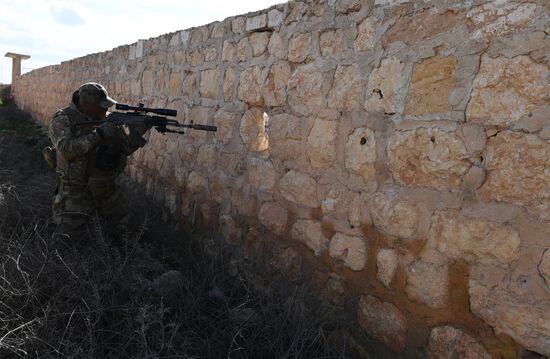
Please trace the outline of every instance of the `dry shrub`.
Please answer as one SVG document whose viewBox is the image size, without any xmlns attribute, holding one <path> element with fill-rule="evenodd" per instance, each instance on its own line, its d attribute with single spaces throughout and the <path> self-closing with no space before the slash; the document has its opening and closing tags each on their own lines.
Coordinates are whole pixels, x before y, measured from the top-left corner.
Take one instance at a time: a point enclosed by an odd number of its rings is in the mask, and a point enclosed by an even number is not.
<svg viewBox="0 0 550 359">
<path fill-rule="evenodd" d="M 269 291 L 258 291 L 247 273 L 263 270 L 244 261 L 232 260 L 224 243 L 217 242 L 214 254 L 207 254 L 204 247 L 207 235 L 192 235 L 143 219 L 141 228 L 132 235 L 126 234 L 117 240 L 106 232 L 103 223 L 97 219 L 77 236 L 70 237 L 58 231 L 51 223 L 50 201 L 55 184 L 54 176 L 40 161 L 39 146 L 0 137 L 0 357 L 81 358 L 331 358 L 340 356 L 331 351 L 324 335 L 330 309 L 310 296 L 307 286 L 289 286 L 284 279 L 272 280 Z M 161 210 L 148 203 L 147 211 L 155 213 Z M 180 273 L 173 276 L 160 275 L 167 273 Z"/>
</svg>

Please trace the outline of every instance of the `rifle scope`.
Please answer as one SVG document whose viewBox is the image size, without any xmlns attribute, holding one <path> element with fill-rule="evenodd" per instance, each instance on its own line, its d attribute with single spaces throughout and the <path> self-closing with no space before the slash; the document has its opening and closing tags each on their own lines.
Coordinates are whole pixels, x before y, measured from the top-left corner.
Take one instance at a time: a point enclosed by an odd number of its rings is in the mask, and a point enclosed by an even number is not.
<svg viewBox="0 0 550 359">
<path fill-rule="evenodd" d="M 147 108 L 143 106 L 145 105 L 141 103 L 136 106 L 131 106 L 124 104 L 117 103 L 114 107 L 118 110 L 131 111 L 147 113 L 146 112 L 157 114 L 163 116 L 177 116 L 177 110 L 170 109 L 154 108 Z"/>
</svg>

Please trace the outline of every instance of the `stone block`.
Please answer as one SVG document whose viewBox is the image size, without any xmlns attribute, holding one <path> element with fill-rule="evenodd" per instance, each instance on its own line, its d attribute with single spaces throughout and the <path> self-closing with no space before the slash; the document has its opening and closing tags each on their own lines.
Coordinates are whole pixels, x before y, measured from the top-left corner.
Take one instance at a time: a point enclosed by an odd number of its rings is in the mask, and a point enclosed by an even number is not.
<svg viewBox="0 0 550 359">
<path fill-rule="evenodd" d="M 316 256 L 319 256 L 328 246 L 328 239 L 325 238 L 323 234 L 321 222 L 314 220 L 297 220 L 291 229 L 291 236 L 293 240 L 299 241 L 307 245 L 313 251 Z"/>
<path fill-rule="evenodd" d="M 226 70 L 224 79 L 223 88 L 224 97 L 225 101 L 229 102 L 233 100 L 234 96 L 234 85 L 236 77 L 236 73 L 234 69 L 232 67 L 228 67 Z"/>
<path fill-rule="evenodd" d="M 261 14 L 256 16 L 252 17 L 246 19 L 246 32 L 262 30 L 267 28 L 268 24 L 268 15 L 266 14 Z"/>
<path fill-rule="evenodd" d="M 269 133 L 270 137 L 274 140 L 286 140 L 284 139 L 300 140 L 302 139 L 303 127 L 303 120 L 295 116 L 285 113 L 277 114 L 270 118 L 270 129 Z"/>
<path fill-rule="evenodd" d="M 453 133 L 448 133 L 435 128 L 429 129 L 420 128 L 412 131 L 395 132 L 391 135 L 388 146 L 389 166 L 394 178 L 400 183 L 415 186 L 456 191 L 460 188 L 462 177 L 471 167 L 466 149 L 461 139 Z"/>
<path fill-rule="evenodd" d="M 186 191 L 195 194 L 199 193 L 203 191 L 207 188 L 207 179 L 206 179 L 196 171 L 194 171 L 189 174 L 186 185 Z"/>
<path fill-rule="evenodd" d="M 453 57 L 444 57 L 436 56 L 423 61 L 414 65 L 413 72 L 405 109 L 405 114 L 412 115 L 422 115 L 448 112 L 451 110 L 449 100 L 452 91 L 455 86 L 455 82 L 454 75 L 457 62 L 457 59 Z"/>
<path fill-rule="evenodd" d="M 311 52 L 311 44 L 312 38 L 310 33 L 304 33 L 293 36 L 289 41 L 288 58 L 289 61 L 296 63 L 304 62 L 310 56 Z"/>
<path fill-rule="evenodd" d="M 277 107 L 286 105 L 287 93 L 286 89 L 291 73 L 291 66 L 286 62 L 280 62 L 273 65 L 272 66 L 269 71 L 268 76 L 263 87 L 263 93 L 264 101 L 267 106 Z"/>
<path fill-rule="evenodd" d="M 412 239 L 416 233 L 418 225 L 418 211 L 415 206 L 399 199 L 397 193 L 389 192 L 382 193 L 377 191 L 371 198 L 369 202 L 369 206 L 374 226 L 379 229 L 391 235 L 405 239 Z"/>
<path fill-rule="evenodd" d="M 403 101 L 405 97 L 405 87 L 406 83 L 405 64 L 397 58 L 386 58 L 382 60 L 379 68 L 375 68 L 370 74 L 366 93 L 365 109 L 369 112 L 398 113 L 403 107 Z"/>
<path fill-rule="evenodd" d="M 336 0 L 335 5 L 335 7 L 337 14 L 349 14 L 353 12 L 358 12 L 361 8 L 361 4 L 363 3 L 359 0 Z"/>
<path fill-rule="evenodd" d="M 427 359 L 449 359 L 453 358 L 474 359 L 490 359 L 491 357 L 483 347 L 474 338 L 460 330 L 450 326 L 440 326 L 432 329 L 430 333 L 429 341 L 426 353 Z"/>
<path fill-rule="evenodd" d="M 339 29 L 334 31 L 326 31 L 320 34 L 320 51 L 322 56 L 328 58 L 335 58 L 339 56 L 343 52 L 344 48 L 343 40 L 343 30 Z"/>
<path fill-rule="evenodd" d="M 407 326 L 407 320 L 403 313 L 394 305 L 390 303 L 382 301 L 371 295 L 361 296 L 358 308 L 358 319 L 361 326 L 368 334 L 391 348 L 399 352 L 403 351 L 405 347 Z"/>
<path fill-rule="evenodd" d="M 248 179 L 251 185 L 258 190 L 268 192 L 272 192 L 275 186 L 276 180 L 276 173 L 273 164 L 268 160 L 264 160 L 256 158 L 249 158 L 247 168 Z"/>
<path fill-rule="evenodd" d="M 360 271 L 364 269 L 367 261 L 367 248 L 365 239 L 361 237 L 347 235 L 342 233 L 335 233 L 330 241 L 329 249 L 329 253 L 332 258 L 343 261 L 344 265 L 355 271 Z"/>
<path fill-rule="evenodd" d="M 534 22 L 537 17 L 541 15 L 541 11 L 535 3 L 516 3 L 512 2 L 508 3 L 488 2 L 490 3 L 475 7 L 466 14 L 467 18 L 472 21 L 474 27 L 474 31 L 472 35 L 473 39 L 490 40 L 496 37 L 502 37 L 514 31 L 520 30 L 526 27 L 530 24 Z"/>
<path fill-rule="evenodd" d="M 250 35 L 249 40 L 249 44 L 251 45 L 253 52 L 253 57 L 257 57 L 265 53 L 267 50 L 268 45 L 269 41 L 269 33 L 265 32 L 261 32 L 259 33 L 254 33 Z"/>
<path fill-rule="evenodd" d="M 280 33 L 273 33 L 271 36 L 268 46 L 268 49 L 269 53 L 279 59 L 284 60 L 287 58 L 287 46 L 285 46 L 285 43 L 283 38 Z"/>
<path fill-rule="evenodd" d="M 313 168 L 325 168 L 331 165 L 336 158 L 336 144 L 338 123 L 334 121 L 327 121 L 319 119 L 316 119 L 312 129 L 308 136 L 307 143 L 307 155 Z"/>
<path fill-rule="evenodd" d="M 358 33 L 357 37 L 355 41 L 355 51 L 367 51 L 372 50 L 375 46 L 377 41 L 379 41 L 379 37 L 376 36 L 376 31 L 378 24 L 378 20 L 373 17 L 369 17 L 364 20 L 358 25 Z"/>
<path fill-rule="evenodd" d="M 240 75 L 238 91 L 238 99 L 252 106 L 263 106 L 264 102 L 262 94 L 263 77 L 262 76 L 262 67 L 258 66 L 253 66 L 244 70 Z"/>
<path fill-rule="evenodd" d="M 286 199 L 300 206 L 308 208 L 315 208 L 319 206 L 319 202 L 317 190 L 317 183 L 313 178 L 306 174 L 293 170 L 291 170 L 281 179 L 279 185 L 282 196 Z"/>
<path fill-rule="evenodd" d="M 422 258 L 418 259 L 409 266 L 406 273 L 407 279 L 406 292 L 409 297 L 424 304 L 433 309 L 438 309 L 446 307 L 449 301 L 449 268 L 445 257 L 433 250 L 425 250 L 422 254 Z"/>
<path fill-rule="evenodd" d="M 306 64 L 298 67 L 290 77 L 287 89 L 288 89 L 288 101 L 292 110 L 300 114 L 305 115 L 318 113 L 324 102 L 324 97 L 323 84 L 324 80 L 323 75 L 315 64 Z"/>
<path fill-rule="evenodd" d="M 397 42 L 401 42 L 413 44 L 436 36 L 437 35 L 447 32 L 464 23 L 464 12 L 458 12 L 448 11 L 441 13 L 434 13 L 433 8 L 418 12 L 412 12 L 406 16 L 399 17 L 391 28 L 383 35 L 383 44 L 384 48 L 388 48 L 391 43 Z M 394 2 L 396 1 L 388 0 Z"/>
<path fill-rule="evenodd" d="M 356 63 L 348 66 L 339 65 L 334 76 L 333 86 L 329 94 L 328 101 L 328 105 L 330 108 L 334 108 L 340 111 L 352 112 L 358 110 L 360 107 L 360 99 L 362 95 L 362 88 L 361 77 L 359 71 L 359 67 Z"/>
<path fill-rule="evenodd" d="M 348 137 L 345 148 L 345 166 L 349 171 L 362 177 L 366 180 L 372 180 L 375 176 L 375 169 L 374 165 L 377 159 L 376 148 L 376 140 L 374 131 L 368 128 L 356 128 Z"/>
<path fill-rule="evenodd" d="M 487 55 L 482 55 L 480 69 L 474 81 L 472 95 L 466 111 L 466 118 L 468 122 L 478 123 L 485 126 L 490 125 L 505 127 L 512 125 L 537 108 L 547 103 L 550 90 L 550 83 L 547 79 L 550 75 L 550 71 L 547 65 L 537 63 L 528 56 L 520 56 L 510 59 L 499 57 L 494 59 Z"/>
<path fill-rule="evenodd" d="M 268 12 L 268 27 L 272 28 L 277 27 L 282 24 L 284 20 L 284 16 L 283 12 L 276 9 L 273 9 Z"/>
<path fill-rule="evenodd" d="M 380 249 L 377 256 L 377 277 L 388 289 L 390 286 L 390 284 L 394 278 L 398 267 L 399 262 L 399 258 L 396 250 L 392 249 Z"/>
<path fill-rule="evenodd" d="M 288 214 L 287 210 L 277 203 L 275 202 L 267 202 L 262 205 L 259 212 L 258 216 L 261 223 L 270 231 L 277 235 L 282 235 L 285 231 Z"/>
<path fill-rule="evenodd" d="M 222 72 L 218 69 L 214 69 L 210 70 L 206 70 L 201 72 L 201 76 L 200 87 L 199 91 L 201 96 L 205 98 L 214 99 L 214 100 L 218 99 L 220 92 L 220 86 L 222 78 Z"/>
<path fill-rule="evenodd" d="M 228 41 L 224 41 L 222 51 L 222 61 L 231 61 L 233 58 L 235 54 L 236 48 L 235 50 L 235 45 L 231 43 Z"/>
<path fill-rule="evenodd" d="M 436 211 L 432 218 L 432 225 L 429 234 L 427 245 L 454 259 L 462 259 L 472 264 L 478 263 L 505 266 L 519 258 L 521 242 L 519 232 L 510 225 L 500 224 L 485 220 L 464 218 L 455 209 L 446 211 Z"/>
<path fill-rule="evenodd" d="M 550 142 L 541 139 L 535 135 L 526 134 L 504 130 L 488 140 L 486 149 L 483 154 L 484 160 L 484 166 L 488 173 L 487 178 L 482 187 L 477 192 L 483 199 L 506 202 L 524 206 L 530 212 L 546 220 L 550 220 L 550 173 L 547 169 L 550 165 Z"/>
</svg>

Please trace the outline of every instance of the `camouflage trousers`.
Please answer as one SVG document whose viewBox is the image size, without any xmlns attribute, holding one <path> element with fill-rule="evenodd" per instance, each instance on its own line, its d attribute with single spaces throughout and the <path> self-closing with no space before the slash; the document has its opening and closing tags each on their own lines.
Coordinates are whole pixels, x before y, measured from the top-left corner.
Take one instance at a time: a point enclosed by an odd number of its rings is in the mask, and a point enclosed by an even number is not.
<svg viewBox="0 0 550 359">
<path fill-rule="evenodd" d="M 91 182 L 85 185 L 81 184 L 71 184 L 61 181 L 56 194 L 53 199 L 53 221 L 62 228 L 68 231 L 77 231 L 81 228 L 97 219 L 105 222 L 109 227 L 114 228 L 118 231 L 126 230 L 130 230 L 133 225 L 133 217 L 129 209 L 128 201 L 118 185 L 112 180 L 102 181 L 99 184 Z"/>
</svg>

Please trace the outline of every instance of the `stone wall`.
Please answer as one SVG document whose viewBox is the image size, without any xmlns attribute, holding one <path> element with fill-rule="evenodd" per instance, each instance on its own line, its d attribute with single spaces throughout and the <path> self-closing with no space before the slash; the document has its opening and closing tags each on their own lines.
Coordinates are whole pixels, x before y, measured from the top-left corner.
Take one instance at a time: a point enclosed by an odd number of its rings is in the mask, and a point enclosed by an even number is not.
<svg viewBox="0 0 550 359">
<path fill-rule="evenodd" d="M 273 244 L 272 267 L 294 273 L 308 269 L 317 288 L 336 304 L 350 303 L 362 330 L 397 351 L 425 346 L 430 357 L 515 357 L 524 348 L 550 356 L 550 5 L 549 1 L 454 0 L 317 0 L 289 2 L 260 12 L 154 38 L 29 72 L 15 80 L 14 92 L 17 103 L 45 123 L 81 83 L 92 80 L 103 83 L 120 102 L 178 109 L 178 120 L 219 126 L 217 134 L 189 131 L 185 136 L 151 133 L 148 145 L 133 156 L 128 174 L 175 215 L 221 231 L 230 242 L 249 248 L 262 241 Z"/>
</svg>

